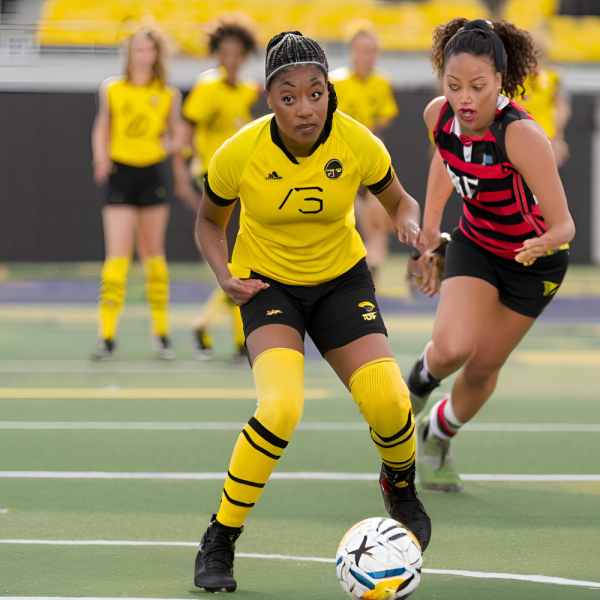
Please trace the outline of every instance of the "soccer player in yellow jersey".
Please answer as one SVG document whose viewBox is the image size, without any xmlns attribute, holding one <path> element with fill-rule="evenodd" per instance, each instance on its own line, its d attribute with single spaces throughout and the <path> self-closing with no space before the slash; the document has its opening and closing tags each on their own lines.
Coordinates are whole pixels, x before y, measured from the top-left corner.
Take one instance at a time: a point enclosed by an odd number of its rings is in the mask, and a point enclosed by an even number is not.
<svg viewBox="0 0 600 600">
<path fill-rule="evenodd" d="M 349 45 L 352 64 L 352 69 L 343 68 L 333 71 L 330 76 L 331 81 L 335 84 L 340 110 L 368 128 L 374 133 L 379 136 L 398 114 L 398 108 L 388 74 L 374 67 L 380 51 L 375 33 L 361 28 L 352 38 Z M 357 220 L 367 251 L 367 262 L 374 278 L 378 268 L 386 258 L 388 249 L 388 235 L 394 231 L 382 204 L 362 185 L 357 196 L 356 209 Z"/>
<path fill-rule="evenodd" d="M 561 77 L 558 71 L 547 65 L 546 58 L 546 42 L 541 38 L 537 38 L 536 45 L 538 63 L 537 74 L 533 77 L 529 75 L 523 84 L 524 90 L 524 97 L 517 102 L 530 113 L 539 125 L 543 127 L 552 145 L 558 168 L 562 167 L 569 158 L 569 148 L 564 138 L 564 132 L 571 116 L 571 110 L 566 100 L 561 81 Z"/>
<path fill-rule="evenodd" d="M 174 353 L 170 340 L 167 314 L 169 295 L 169 281 L 164 244 L 170 209 L 167 203 L 167 170 L 165 162 L 170 151 L 179 151 L 181 144 L 181 93 L 166 84 L 162 45 L 157 32 L 143 28 L 129 39 L 125 76 L 107 79 L 101 86 L 99 96 L 99 109 L 94 123 L 92 135 L 94 181 L 99 185 L 107 184 L 107 201 L 102 211 L 105 241 L 106 259 L 102 270 L 99 302 L 100 340 L 92 359 L 105 360 L 114 357 L 118 319 L 123 306 L 128 275 L 134 247 L 145 271 L 147 297 L 151 308 L 153 345 L 159 359 L 173 359 Z"/>
<path fill-rule="evenodd" d="M 414 486 L 414 426 L 409 394 L 393 354 L 365 260 L 366 250 L 355 227 L 353 204 L 358 187 L 365 184 L 385 207 L 401 241 L 423 249 L 427 244 L 419 229 L 419 205 L 402 187 L 392 168 L 390 156 L 382 142 L 363 126 L 336 109 L 335 87 L 328 80 L 328 63 L 321 45 L 297 32 L 285 32 L 272 38 L 267 47 L 265 86 L 268 104 L 274 113 L 252 122 L 229 140 L 214 155 L 205 178 L 204 195 L 198 219 L 198 236 L 206 257 L 224 291 L 240 306 L 258 397 L 258 408 L 240 434 L 231 460 L 219 510 L 202 538 L 195 566 L 195 584 L 209 591 L 234 591 L 237 585 L 233 575 L 234 543 L 242 532 L 242 525 L 260 495 L 303 413 L 304 341 L 306 332 L 349 390 L 367 424 L 382 461 L 380 480 L 385 505 L 391 516 L 411 529 L 424 551 L 431 536 L 431 524 Z M 230 265 L 225 234 L 226 224 L 238 200 L 241 204 L 240 230 Z"/>
<path fill-rule="evenodd" d="M 209 49 L 218 61 L 218 67 L 205 72 L 200 75 L 183 105 L 183 115 L 186 121 L 187 145 L 193 145 L 193 158 L 189 172 L 183 154 L 174 155 L 173 162 L 176 192 L 197 214 L 200 198 L 197 190 L 202 189 L 202 180 L 207 171 L 212 157 L 219 147 L 242 127 L 252 120 L 251 108 L 258 100 L 258 87 L 255 82 L 239 81 L 239 73 L 248 56 L 256 49 L 256 40 L 250 27 L 242 23 L 221 21 L 209 35 Z M 200 360 L 209 360 L 212 356 L 212 341 L 208 331 L 210 324 L 225 306 L 232 311 L 234 330 L 235 359 L 246 358 L 245 342 L 239 307 L 233 303 L 218 286 L 208 300 L 203 315 L 194 321 L 193 340 L 195 356 Z M 237 230 L 237 217 L 230 224 L 230 240 L 234 243 Z"/>
</svg>

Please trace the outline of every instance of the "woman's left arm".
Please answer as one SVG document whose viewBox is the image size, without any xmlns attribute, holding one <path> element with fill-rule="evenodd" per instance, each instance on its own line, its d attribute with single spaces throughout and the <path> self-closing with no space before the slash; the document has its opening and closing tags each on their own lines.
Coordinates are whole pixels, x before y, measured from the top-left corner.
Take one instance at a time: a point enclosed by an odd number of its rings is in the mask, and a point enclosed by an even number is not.
<svg viewBox="0 0 600 600">
<path fill-rule="evenodd" d="M 575 234 L 575 226 L 567 205 L 567 201 L 550 142 L 541 127 L 533 121 L 522 120 L 514 123 L 506 129 L 506 151 L 510 161 L 521 175 L 536 198 L 547 227 L 547 232 L 539 237 L 526 240 L 517 252 L 515 259 L 529 267 L 537 258 L 545 255 L 548 250 L 554 250 L 571 241 Z"/>
<path fill-rule="evenodd" d="M 427 248 L 427 241 L 423 235 L 419 225 L 420 221 L 420 208 L 416 200 L 409 195 L 404 189 L 395 175 L 388 188 L 376 195 L 376 196 L 388 213 L 394 225 L 398 231 L 398 237 L 401 242 L 413 246 L 423 253 Z"/>
</svg>

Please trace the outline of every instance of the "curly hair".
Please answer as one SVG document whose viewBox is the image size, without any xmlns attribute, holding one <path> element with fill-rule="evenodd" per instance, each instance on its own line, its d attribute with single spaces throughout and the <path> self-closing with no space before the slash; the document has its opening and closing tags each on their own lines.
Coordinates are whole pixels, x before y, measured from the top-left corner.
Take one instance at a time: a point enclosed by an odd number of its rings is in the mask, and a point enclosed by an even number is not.
<svg viewBox="0 0 600 600">
<path fill-rule="evenodd" d="M 532 38 L 529 33 L 504 20 L 491 23 L 479 19 L 483 26 L 494 32 L 500 39 L 504 48 L 506 59 L 502 74 L 503 92 L 510 98 L 522 97 L 524 93 L 523 83 L 528 75 L 536 75 L 537 60 Z M 475 56 L 486 57 L 492 64 L 496 64 L 494 46 L 489 33 L 475 29 L 456 35 L 469 21 L 464 18 L 455 18 L 447 23 L 437 26 L 433 33 L 433 45 L 430 58 L 434 70 L 440 78 L 443 74 L 446 62 L 450 56 L 466 53 Z"/>
<path fill-rule="evenodd" d="M 240 23 L 223 21 L 222 19 L 209 34 L 208 39 L 209 50 L 211 54 L 217 52 L 224 39 L 232 37 L 238 39 L 244 48 L 247 55 L 255 51 L 257 47 L 257 42 L 255 34 L 250 27 Z"/>
</svg>

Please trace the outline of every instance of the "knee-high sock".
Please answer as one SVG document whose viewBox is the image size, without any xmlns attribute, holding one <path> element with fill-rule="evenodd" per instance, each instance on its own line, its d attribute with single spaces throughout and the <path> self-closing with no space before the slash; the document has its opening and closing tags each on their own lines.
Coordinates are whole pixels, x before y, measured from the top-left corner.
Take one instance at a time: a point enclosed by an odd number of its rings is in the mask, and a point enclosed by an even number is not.
<svg viewBox="0 0 600 600">
<path fill-rule="evenodd" d="M 116 334 L 119 317 L 123 306 L 126 293 L 126 287 L 129 269 L 131 261 L 129 257 L 107 257 L 102 268 L 99 299 L 99 336 L 104 339 L 113 340 Z"/>
<path fill-rule="evenodd" d="M 216 518 L 221 524 L 232 527 L 240 527 L 260 496 L 265 485 L 289 441 L 302 414 L 304 397 L 303 387 L 304 371 L 304 355 L 291 349 L 275 348 L 264 352 L 257 357 L 252 367 L 258 395 L 258 407 L 254 415 L 242 431 L 234 450 L 223 492 L 221 507 Z"/>
<path fill-rule="evenodd" d="M 167 313 L 169 301 L 169 273 L 167 263 L 164 256 L 160 255 L 154 257 L 148 258 L 143 261 L 144 270 L 146 279 L 146 295 L 151 308 L 151 314 L 153 325 L 153 334 L 160 337 L 167 335 L 169 331 Z"/>
<path fill-rule="evenodd" d="M 402 379 L 399 367 L 394 359 L 385 358 L 369 362 L 356 370 L 350 379 L 349 387 L 353 397 L 370 429 L 371 435 L 384 463 L 393 470 L 408 475 L 413 467 L 415 455 L 414 425 L 408 388 Z M 402 487 L 407 484 L 402 480 L 397 486 Z"/>
<path fill-rule="evenodd" d="M 236 348 L 244 348 L 245 342 L 245 338 L 242 319 L 241 314 L 240 307 L 234 303 L 232 303 L 233 328 L 234 342 Z"/>
</svg>

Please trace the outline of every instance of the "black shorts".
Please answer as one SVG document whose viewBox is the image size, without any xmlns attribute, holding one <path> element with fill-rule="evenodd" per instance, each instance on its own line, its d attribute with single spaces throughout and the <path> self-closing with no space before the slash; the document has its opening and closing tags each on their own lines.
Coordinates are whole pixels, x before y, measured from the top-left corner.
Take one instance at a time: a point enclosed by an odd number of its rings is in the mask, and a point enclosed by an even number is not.
<svg viewBox="0 0 600 600">
<path fill-rule="evenodd" d="M 168 177 L 167 160 L 159 163 L 145 167 L 135 167 L 115 162 L 109 180 L 107 205 L 113 205 L 126 204 L 141 207 L 146 207 L 163 203 L 167 201 Z"/>
<path fill-rule="evenodd" d="M 442 280 L 460 276 L 474 277 L 488 282 L 498 289 L 500 301 L 508 308 L 527 317 L 537 318 L 551 301 L 563 280 L 568 267 L 569 250 L 561 250 L 549 256 L 538 258 L 533 265 L 527 267 L 520 263 L 496 255 L 473 242 L 458 229 L 452 233 L 452 240 L 447 247 L 445 265 Z"/>
<path fill-rule="evenodd" d="M 247 303 L 241 306 L 241 311 L 246 339 L 254 331 L 263 326 L 273 324 L 282 324 L 295 328 L 304 339 L 307 332 L 323 356 L 328 351 L 345 345 L 369 334 L 380 333 L 388 335 L 376 301 L 374 283 L 364 258 L 353 267 L 345 273 L 330 281 L 314 286 L 303 286 L 287 285 L 253 272 L 251 277 L 260 279 L 270 284 L 269 288 L 261 291 Z"/>
</svg>

